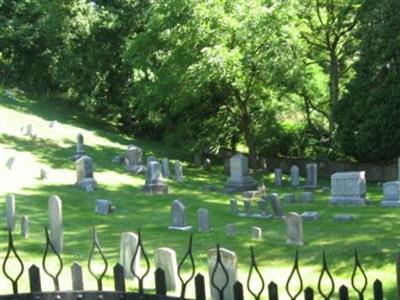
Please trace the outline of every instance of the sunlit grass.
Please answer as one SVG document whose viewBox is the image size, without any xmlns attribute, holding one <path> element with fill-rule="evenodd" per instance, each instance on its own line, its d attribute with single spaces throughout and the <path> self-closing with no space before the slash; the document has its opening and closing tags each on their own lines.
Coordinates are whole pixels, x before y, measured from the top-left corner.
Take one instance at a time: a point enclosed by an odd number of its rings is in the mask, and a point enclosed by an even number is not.
<svg viewBox="0 0 400 300">
<path fill-rule="evenodd" d="M 112 267 L 119 259 L 120 232 L 142 230 L 146 252 L 152 264 L 154 250 L 159 247 L 170 247 L 176 250 L 178 259 L 182 258 L 186 250 L 189 233 L 169 231 L 170 215 L 170 204 L 175 199 L 181 199 L 186 206 L 189 223 L 194 226 L 194 254 L 198 270 L 207 274 L 207 251 L 218 242 L 224 247 L 237 253 L 242 284 L 246 282 L 250 258 L 249 247 L 253 246 L 262 272 L 267 281 L 274 280 L 280 287 L 280 299 L 285 299 L 284 286 L 292 267 L 296 248 L 285 244 L 285 226 L 282 220 L 277 219 L 263 220 L 234 217 L 229 210 L 229 196 L 220 192 L 227 177 L 219 165 L 208 172 L 195 167 L 187 161 L 184 165 L 185 183 L 177 183 L 172 178 L 168 180 L 170 194 L 165 196 L 151 196 L 143 192 L 144 177 L 127 174 L 120 165 L 111 163 L 114 155 L 122 155 L 129 144 L 142 146 L 146 154 L 154 154 L 158 157 L 183 158 L 179 144 L 172 148 L 153 141 L 141 141 L 95 124 L 79 112 L 59 105 L 27 99 L 18 96 L 16 103 L 4 97 L 0 97 L 0 196 L 3 202 L 8 193 L 16 194 L 18 223 L 14 233 L 17 250 L 28 266 L 33 263 L 40 265 L 45 242 L 43 229 L 47 222 L 47 201 L 51 195 L 58 194 L 63 201 L 64 237 L 65 246 L 63 256 L 65 267 L 62 276 L 61 286 L 66 289 L 70 288 L 70 267 L 75 260 L 84 267 L 85 287 L 95 289 L 95 282 L 87 272 L 87 260 L 91 244 L 92 227 L 96 226 L 102 247 L 110 263 L 105 285 L 112 289 Z M 387 299 L 395 299 L 395 258 L 399 247 L 400 237 L 396 234 L 400 224 L 400 210 L 379 208 L 382 187 L 372 184 L 368 184 L 368 196 L 372 201 L 371 205 L 364 207 L 329 207 L 328 202 L 329 194 L 320 190 L 316 191 L 314 204 L 284 204 L 284 211 L 289 212 L 319 211 L 321 215 L 320 221 L 304 221 L 305 246 L 300 248 L 300 266 L 305 286 L 316 287 L 322 260 L 321 253 L 325 249 L 330 268 L 335 277 L 336 288 L 341 284 L 351 285 L 350 278 L 353 268 L 353 252 L 356 247 L 369 277 L 368 291 L 370 296 L 373 279 L 379 278 L 383 281 Z M 89 193 L 76 189 L 74 185 L 76 177 L 74 165 L 70 158 L 74 153 L 76 135 L 80 132 L 84 134 L 87 154 L 93 157 L 96 167 L 95 177 L 99 184 L 97 191 Z M 211 232 L 206 234 L 197 233 L 197 210 L 203 207 L 210 211 L 212 226 Z M 94 215 L 95 199 L 111 199 L 118 209 L 112 216 Z M 286 179 L 283 189 L 273 188 L 273 177 L 270 173 L 263 176 L 270 192 L 277 192 L 281 195 L 293 191 L 300 200 L 301 189 L 291 189 Z M 30 217 L 30 237 L 26 241 L 21 237 L 19 220 L 24 214 Z M 20 128 L 28 123 L 32 123 L 37 135 L 36 140 L 21 135 Z M 354 222 L 338 223 L 333 220 L 334 214 L 349 213 L 356 215 Z M 251 226 L 260 226 L 263 231 L 263 241 L 251 241 Z M 4 229 L 0 234 L 0 260 L 4 259 L 6 248 L 6 233 Z M 227 223 L 236 223 L 237 235 L 233 238 L 226 237 L 225 231 Z M 0 292 L 11 292 L 10 284 L 0 272 Z M 43 181 L 38 179 L 40 167 L 49 169 L 49 180 Z M 17 158 L 11 171 L 4 167 L 5 162 L 11 155 Z M 219 188 L 219 192 L 204 192 L 203 185 L 214 184 Z M 51 280 L 42 273 L 43 287 L 48 290 L 52 289 Z M 28 291 L 27 273 L 25 269 L 22 290 Z M 51 120 L 58 120 L 58 124 L 53 128 L 48 127 Z M 154 288 L 152 274 L 148 279 L 148 286 Z M 136 283 L 130 282 L 127 286 L 132 290 L 137 287 Z M 4 204 L 0 208 L 0 214 L 5 215 Z M 321 180 L 321 185 L 329 185 L 328 180 Z"/>
</svg>

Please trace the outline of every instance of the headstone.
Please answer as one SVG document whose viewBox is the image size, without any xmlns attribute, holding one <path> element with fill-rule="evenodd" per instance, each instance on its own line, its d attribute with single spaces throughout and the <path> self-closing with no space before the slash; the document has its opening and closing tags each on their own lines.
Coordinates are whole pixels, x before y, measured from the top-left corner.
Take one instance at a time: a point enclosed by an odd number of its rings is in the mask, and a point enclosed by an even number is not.
<svg viewBox="0 0 400 300">
<path fill-rule="evenodd" d="M 322 192 L 330 192 L 331 189 L 330 186 L 323 186 L 322 188 Z"/>
<path fill-rule="evenodd" d="M 239 212 L 238 203 L 237 205 L 237 200 L 235 199 L 230 199 L 230 209 L 233 214 L 237 215 Z"/>
<path fill-rule="evenodd" d="M 227 229 L 227 236 L 230 237 L 234 237 L 236 232 L 236 229 L 235 224 L 229 223 L 231 224 L 227 224 L 226 231 Z"/>
<path fill-rule="evenodd" d="M 5 166 L 10 170 L 11 170 L 15 161 L 15 157 L 10 157 L 7 161 Z"/>
<path fill-rule="evenodd" d="M 85 154 L 84 147 L 84 138 L 82 133 L 79 133 L 77 136 L 76 152 L 74 157 L 75 159 L 79 159 L 81 157 Z"/>
<path fill-rule="evenodd" d="M 262 229 L 259 227 L 253 226 L 252 229 L 252 239 L 255 240 L 262 240 Z"/>
<path fill-rule="evenodd" d="M 225 192 L 229 193 L 240 192 L 238 191 L 257 190 L 257 184 L 253 177 L 249 175 L 248 159 L 245 155 L 241 154 L 235 154 L 230 160 L 230 177 L 225 184 L 224 188 Z"/>
<path fill-rule="evenodd" d="M 28 124 L 22 128 L 24 129 L 22 130 L 24 135 L 27 136 L 32 137 L 36 137 L 36 135 L 33 130 L 33 126 L 32 124 Z"/>
<path fill-rule="evenodd" d="M 334 173 L 331 177 L 331 191 L 330 204 L 337 205 L 362 205 L 366 204 L 366 185 L 365 172 L 363 171 L 361 172 L 342 172 Z"/>
<path fill-rule="evenodd" d="M 295 165 L 293 165 L 290 170 L 291 182 L 291 186 L 294 187 L 298 187 L 300 185 L 300 181 L 299 168 Z"/>
<path fill-rule="evenodd" d="M 27 238 L 29 237 L 29 220 L 28 216 L 24 215 L 21 219 L 21 236 L 26 239 Z"/>
<path fill-rule="evenodd" d="M 309 211 L 311 212 L 305 212 L 301 214 L 302 219 L 307 220 L 315 220 L 319 219 L 320 215 L 318 212 L 313 212 Z"/>
<path fill-rule="evenodd" d="M 387 182 L 383 184 L 383 195 L 384 193 L 383 200 L 379 204 L 383 207 L 400 207 L 400 181 L 394 181 L 390 182 Z"/>
<path fill-rule="evenodd" d="M 287 204 L 291 204 L 296 202 L 295 194 L 293 193 L 289 193 L 285 195 L 284 198 L 284 202 Z"/>
<path fill-rule="evenodd" d="M 276 187 L 281 187 L 282 185 L 282 169 L 278 168 L 277 167 L 274 171 L 274 182 Z"/>
<path fill-rule="evenodd" d="M 317 179 L 318 177 L 317 173 L 318 171 L 318 166 L 316 163 L 306 164 L 306 183 L 304 187 L 305 188 L 310 189 L 314 189 L 318 187 Z"/>
<path fill-rule="evenodd" d="M 243 200 L 244 208 L 244 212 L 246 216 L 251 216 L 253 212 L 252 211 L 252 205 L 251 200 L 245 199 Z"/>
<path fill-rule="evenodd" d="M 169 229 L 176 230 L 184 231 L 188 231 L 192 229 L 192 226 L 188 226 L 186 217 L 185 206 L 178 200 L 174 200 L 171 207 L 171 226 L 169 226 Z"/>
<path fill-rule="evenodd" d="M 147 166 L 149 162 L 157 161 L 157 158 L 155 156 L 151 155 L 150 155 L 146 157 L 146 164 Z"/>
<path fill-rule="evenodd" d="M 279 217 L 283 217 L 284 215 L 283 209 L 280 203 L 278 194 L 276 193 L 272 193 L 266 196 L 267 201 L 270 201 L 273 211 L 274 215 Z"/>
<path fill-rule="evenodd" d="M 164 178 L 168 178 L 170 177 L 169 162 L 168 158 L 163 158 L 161 162 L 162 166 L 162 174 Z"/>
<path fill-rule="evenodd" d="M 304 244 L 303 239 L 303 228 L 302 219 L 300 215 L 296 213 L 288 213 L 284 218 L 286 225 L 286 240 L 287 244 L 292 244 L 301 246 Z"/>
<path fill-rule="evenodd" d="M 334 216 L 335 221 L 344 222 L 346 222 L 354 220 L 354 216 L 349 214 L 338 214 Z"/>
<path fill-rule="evenodd" d="M 123 162 L 123 158 L 121 156 L 117 155 L 115 155 L 112 159 L 112 163 L 117 164 L 119 164 Z"/>
<path fill-rule="evenodd" d="M 312 203 L 314 199 L 314 197 L 313 192 L 302 192 L 302 203 Z"/>
<path fill-rule="evenodd" d="M 15 200 L 15 196 L 13 195 L 7 195 L 6 200 L 6 228 L 9 230 L 14 231 L 16 220 L 16 213 Z"/>
<path fill-rule="evenodd" d="M 51 196 L 48 202 L 48 214 L 49 222 L 50 240 L 55 249 L 60 254 L 63 250 L 63 235 L 62 206 L 62 202 L 59 197 L 54 195 L 55 196 Z"/>
<path fill-rule="evenodd" d="M 110 200 L 98 199 L 97 201 L 96 199 L 95 213 L 98 214 L 104 215 L 108 215 L 114 211 L 115 209 L 115 208 Z"/>
<path fill-rule="evenodd" d="M 41 180 L 45 180 L 48 179 L 48 171 L 44 168 L 40 168 L 40 172 L 39 177 Z"/>
<path fill-rule="evenodd" d="M 203 163 L 203 169 L 207 171 L 210 171 L 211 169 L 211 160 L 208 158 L 206 158 Z"/>
<path fill-rule="evenodd" d="M 75 184 L 76 186 L 85 190 L 88 190 L 88 186 L 90 190 L 94 190 L 97 186 L 97 182 L 94 178 L 94 170 L 93 161 L 91 157 L 84 155 L 75 162 L 77 175 L 77 181 Z"/>
<path fill-rule="evenodd" d="M 175 178 L 177 182 L 183 182 L 184 180 L 182 165 L 178 159 L 175 163 Z"/>
<path fill-rule="evenodd" d="M 55 120 L 54 120 L 50 122 L 49 123 L 49 128 L 53 128 L 59 123 Z"/>
<path fill-rule="evenodd" d="M 267 201 L 263 199 L 262 199 L 257 202 L 258 203 L 258 207 L 260 212 L 260 216 L 262 217 L 266 217 L 269 216 L 267 209 Z"/>
<path fill-rule="evenodd" d="M 228 284 L 223 293 L 224 297 L 223 300 L 234 300 L 233 287 L 237 280 L 237 258 L 235 252 L 222 248 L 220 248 L 220 255 L 222 263 L 227 273 L 228 278 L 220 265 L 217 265 L 217 249 L 213 249 L 209 250 L 208 255 L 208 267 L 212 300 L 219 300 L 220 298 L 217 290 L 213 286 L 213 282 L 218 288 L 222 288 L 228 279 Z M 217 268 L 214 274 L 213 274 L 216 264 Z"/>
<path fill-rule="evenodd" d="M 154 194 L 167 194 L 168 192 L 168 187 L 162 175 L 162 172 L 160 163 L 156 161 L 151 161 L 147 166 L 145 183 L 144 190 L 149 193 Z"/>
<path fill-rule="evenodd" d="M 131 270 L 131 266 L 133 257 L 135 252 L 138 245 L 138 237 L 135 233 L 131 232 L 121 232 L 120 248 L 120 252 L 119 263 L 123 266 L 125 278 L 134 279 L 134 276 Z M 139 249 L 133 264 L 133 268 L 135 272 L 140 273 L 140 257 L 141 253 Z"/>
<path fill-rule="evenodd" d="M 134 145 L 130 145 L 129 147 L 128 145 L 127 151 L 125 157 L 125 170 L 128 170 L 127 171 L 135 174 L 144 173 L 146 168 L 145 167 L 142 163 L 142 150 L 141 148 Z"/>
<path fill-rule="evenodd" d="M 198 211 L 198 217 L 199 231 L 202 232 L 209 232 L 210 230 L 210 224 L 209 213 L 207 209 L 201 208 Z"/>
<path fill-rule="evenodd" d="M 155 265 L 156 269 L 159 268 L 163 270 L 165 275 L 166 289 L 169 291 L 175 291 L 177 288 L 178 278 L 177 273 L 178 275 L 178 269 L 177 264 L 176 253 L 173 249 L 167 248 L 159 248 L 155 250 Z"/>
</svg>

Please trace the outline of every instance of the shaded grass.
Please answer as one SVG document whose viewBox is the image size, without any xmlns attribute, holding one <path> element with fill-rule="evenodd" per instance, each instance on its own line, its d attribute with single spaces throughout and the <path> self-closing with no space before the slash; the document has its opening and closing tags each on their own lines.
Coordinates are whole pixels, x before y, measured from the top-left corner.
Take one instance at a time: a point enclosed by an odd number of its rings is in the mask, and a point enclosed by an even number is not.
<svg viewBox="0 0 400 300">
<path fill-rule="evenodd" d="M 184 166 L 185 183 L 178 183 L 171 179 L 167 181 L 171 192 L 164 196 L 149 195 L 143 192 L 144 177 L 127 174 L 121 166 L 112 163 L 113 156 L 123 153 L 126 146 L 133 143 L 143 147 L 146 155 L 151 154 L 161 157 L 180 158 L 180 144 L 175 148 L 166 147 L 160 143 L 144 141 L 118 134 L 111 129 L 93 127 L 79 111 L 21 97 L 15 102 L 1 97 L 0 102 L 0 122 L 7 125 L 0 136 L 0 157 L 3 162 L 11 154 L 15 155 L 17 162 L 26 156 L 23 167 L 11 171 L 0 169 L 4 184 L 0 185 L 0 196 L 3 202 L 6 194 L 12 192 L 16 194 L 18 219 L 23 215 L 30 216 L 30 239 L 24 240 L 17 234 L 20 228 L 16 228 L 15 241 L 18 250 L 25 261 L 39 263 L 44 247 L 43 227 L 47 224 L 47 202 L 50 195 L 57 194 L 63 201 L 64 235 L 65 245 L 63 258 L 67 266 L 75 260 L 86 266 L 91 243 L 92 228 L 96 225 L 103 250 L 112 265 L 119 259 L 119 240 L 121 232 L 142 230 L 146 252 L 152 260 L 155 248 L 168 246 L 176 250 L 179 260 L 185 253 L 190 233 L 168 231 L 170 220 L 170 204 L 175 199 L 181 199 L 186 206 L 189 223 L 194 226 L 194 255 L 198 269 L 206 274 L 207 252 L 218 242 L 224 247 L 237 252 L 241 279 L 245 283 L 250 260 L 249 247 L 254 247 L 258 262 L 267 280 L 276 280 L 282 288 L 291 269 L 296 248 L 285 244 L 285 225 L 281 219 L 262 220 L 232 216 L 229 209 L 229 196 L 218 192 L 204 192 L 203 185 L 214 184 L 221 190 L 227 177 L 221 167 L 215 166 L 212 171 L 201 170 L 186 162 Z M 350 278 L 354 262 L 353 251 L 357 248 L 364 267 L 367 271 L 371 281 L 377 277 L 383 280 L 387 299 L 395 299 L 395 271 L 394 264 L 400 239 L 396 233 L 400 223 L 399 210 L 380 208 L 381 186 L 368 184 L 368 195 L 372 203 L 364 207 L 332 207 L 328 205 L 329 194 L 318 189 L 315 193 L 315 202 L 311 204 L 283 204 L 285 212 L 319 211 L 321 217 L 319 221 L 304 221 L 305 246 L 300 248 L 300 264 L 306 285 L 315 286 L 318 280 L 322 250 L 326 251 L 329 265 L 337 280 L 350 286 Z M 95 175 L 100 187 L 89 194 L 74 187 L 75 174 L 74 165 L 70 158 L 74 153 L 76 132 L 84 133 L 86 153 L 93 157 L 96 167 Z M 293 192 L 300 198 L 301 189 L 292 189 L 285 175 L 283 188 L 274 188 L 272 174 L 258 174 L 257 181 L 263 176 L 269 192 L 277 192 L 283 197 L 284 193 Z M 207 208 L 210 212 L 212 231 L 206 234 L 197 233 L 197 218 L 196 213 L 199 208 Z M 112 216 L 102 216 L 94 214 L 95 199 L 111 199 L 118 209 Z M 32 139 L 19 135 L 18 129 L 29 121 L 38 132 L 38 139 Z M 50 180 L 39 181 L 30 170 L 37 170 L 42 164 L 50 168 Z M 347 223 L 338 223 L 333 220 L 335 214 L 350 213 L 357 217 L 354 221 Z M 260 226 L 263 231 L 263 241 L 251 241 L 250 236 L 251 226 Z M 225 232 L 227 223 L 236 223 L 237 235 L 233 238 L 227 237 Z M 0 253 L 6 253 L 6 231 L 0 231 Z M 51 120 L 57 120 L 60 124 L 54 129 L 48 128 L 47 123 Z M 329 185 L 328 179 L 321 179 L 320 186 Z M 107 279 L 108 286 L 112 286 L 110 269 Z M 0 214 L 5 215 L 3 204 L 0 208 Z M 84 275 L 89 278 L 86 270 Z"/>
</svg>

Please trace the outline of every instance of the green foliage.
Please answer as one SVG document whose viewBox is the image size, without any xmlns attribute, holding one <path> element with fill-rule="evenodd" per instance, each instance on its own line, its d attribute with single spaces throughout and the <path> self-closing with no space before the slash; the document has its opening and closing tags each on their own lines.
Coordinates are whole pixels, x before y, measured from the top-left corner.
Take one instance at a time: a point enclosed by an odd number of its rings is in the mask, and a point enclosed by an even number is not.
<svg viewBox="0 0 400 300">
<path fill-rule="evenodd" d="M 338 123 L 337 137 L 346 153 L 362 161 L 386 161 L 396 158 L 400 152 L 400 121 L 398 117 L 400 113 L 400 59 L 398 46 L 400 42 L 400 2 L 395 0 L 386 0 L 382 1 L 365 1 L 359 17 L 361 23 L 359 32 L 361 40 L 359 59 L 355 67 L 356 75 L 348 86 L 349 93 L 338 104 L 335 110 Z"/>
</svg>

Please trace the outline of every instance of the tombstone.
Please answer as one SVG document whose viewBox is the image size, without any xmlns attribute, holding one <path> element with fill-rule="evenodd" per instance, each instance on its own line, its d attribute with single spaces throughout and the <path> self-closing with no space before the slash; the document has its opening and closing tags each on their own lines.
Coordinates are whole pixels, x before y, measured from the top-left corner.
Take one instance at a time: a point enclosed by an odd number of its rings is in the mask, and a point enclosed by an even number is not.
<svg viewBox="0 0 400 300">
<path fill-rule="evenodd" d="M 228 279 L 228 283 L 226 288 L 224 290 L 224 300 L 234 300 L 233 287 L 237 280 L 237 257 L 235 252 L 228 250 L 224 248 L 220 248 L 220 254 L 221 260 L 227 274 L 228 278 L 227 278 L 225 273 L 219 264 L 216 265 L 217 255 L 217 249 L 212 249 L 208 251 L 208 267 L 210 283 L 211 295 L 211 300 L 219 300 L 220 298 L 217 290 L 213 286 L 213 282 L 218 288 L 222 288 Z M 214 270 L 216 266 L 218 267 L 214 274 Z"/>
<path fill-rule="evenodd" d="M 287 204 L 291 204 L 296 202 L 296 198 L 294 193 L 289 193 L 285 195 L 284 198 L 284 202 Z"/>
<path fill-rule="evenodd" d="M 198 217 L 199 231 L 202 232 L 209 232 L 210 230 L 210 224 L 209 213 L 207 209 L 201 208 L 200 208 L 197 213 L 198 213 Z"/>
<path fill-rule="evenodd" d="M 331 177 L 331 191 L 330 204 L 335 205 L 364 205 L 368 201 L 366 198 L 366 185 L 365 172 L 364 171 L 360 172 L 342 172 L 334 173 Z"/>
<path fill-rule="evenodd" d="M 260 212 L 260 216 L 262 217 L 266 217 L 269 216 L 267 209 L 267 201 L 264 199 L 262 199 L 257 202 L 258 203 L 258 207 Z"/>
<path fill-rule="evenodd" d="M 203 163 L 203 169 L 207 171 L 210 171 L 211 169 L 211 160 L 208 158 L 206 158 Z"/>
<path fill-rule="evenodd" d="M 112 159 L 112 163 L 117 164 L 119 164 L 123 162 L 123 158 L 121 156 L 117 155 L 115 155 Z"/>
<path fill-rule="evenodd" d="M 309 189 L 314 189 L 318 187 L 317 180 L 318 176 L 317 173 L 318 169 L 318 165 L 316 163 L 306 164 L 306 183 L 304 187 L 304 188 Z"/>
<path fill-rule="evenodd" d="M 262 240 L 262 229 L 259 227 L 253 226 L 252 229 L 252 239 L 255 240 Z"/>
<path fill-rule="evenodd" d="M 334 216 L 334 220 L 340 222 L 346 222 L 354 220 L 354 216 L 349 214 L 338 214 Z"/>
<path fill-rule="evenodd" d="M 53 128 L 59 123 L 55 120 L 54 120 L 50 122 L 49 123 L 49 128 Z"/>
<path fill-rule="evenodd" d="M 302 203 L 312 203 L 314 199 L 314 197 L 313 192 L 302 192 Z"/>
<path fill-rule="evenodd" d="M 278 194 L 276 193 L 272 193 L 267 196 L 267 201 L 270 201 L 273 211 L 274 215 L 278 217 L 283 217 L 284 215 L 284 213 L 282 207 L 280 203 Z"/>
<path fill-rule="evenodd" d="M 8 168 L 10 170 L 11 170 L 15 161 L 15 157 L 10 157 L 7 161 L 5 165 L 7 169 Z"/>
<path fill-rule="evenodd" d="M 251 200 L 245 199 L 243 200 L 244 208 L 244 214 L 247 216 L 251 216 L 252 214 L 252 205 Z"/>
<path fill-rule="evenodd" d="M 315 220 L 319 219 L 320 215 L 318 212 L 305 212 L 301 214 L 302 219 L 307 220 Z"/>
<path fill-rule="evenodd" d="M 162 175 L 161 164 L 157 161 L 151 161 L 147 166 L 145 183 L 144 190 L 149 193 L 154 194 L 167 194 L 168 192 L 168 187 L 164 180 Z"/>
<path fill-rule="evenodd" d="M 292 244 L 301 246 L 304 244 L 303 239 L 303 228 L 302 219 L 300 215 L 296 213 L 288 213 L 284 218 L 286 225 L 286 243 L 288 244 Z"/>
<path fill-rule="evenodd" d="M 155 156 L 151 155 L 150 155 L 146 157 L 146 165 L 148 165 L 148 163 L 153 161 L 157 161 L 157 158 Z"/>
<path fill-rule="evenodd" d="M 34 137 L 36 137 L 36 134 L 34 133 L 33 126 L 32 124 L 28 124 L 22 128 L 22 131 L 25 136 Z"/>
<path fill-rule="evenodd" d="M 50 240 L 55 249 L 60 254 L 63 250 L 63 235 L 62 206 L 62 202 L 59 197 L 54 195 L 49 198 L 48 205 L 49 231 Z"/>
<path fill-rule="evenodd" d="M 40 172 L 39 177 L 41 180 L 45 180 L 48 179 L 48 171 L 44 168 L 40 168 Z"/>
<path fill-rule="evenodd" d="M 237 205 L 237 200 L 235 199 L 230 199 L 230 209 L 233 214 L 237 215 L 239 212 L 238 203 Z"/>
<path fill-rule="evenodd" d="M 253 177 L 249 175 L 248 159 L 245 155 L 241 154 L 235 154 L 230 160 L 230 177 L 226 183 L 225 182 L 224 191 L 227 193 L 231 193 L 250 190 L 257 190 L 257 184 Z"/>
<path fill-rule="evenodd" d="M 21 236 L 26 239 L 29 237 L 29 220 L 28 216 L 24 215 L 21 219 Z"/>
<path fill-rule="evenodd" d="M 192 229 L 192 226 L 188 226 L 186 217 L 185 206 L 178 200 L 174 200 L 171 207 L 171 226 L 169 226 L 169 229 L 176 230 L 184 231 L 188 231 Z"/>
<path fill-rule="evenodd" d="M 134 279 L 134 276 L 131 270 L 131 265 L 134 254 L 138 245 L 138 237 L 135 233 L 131 232 L 122 232 L 120 242 L 120 252 L 119 263 L 123 266 L 125 278 L 130 279 Z M 133 268 L 135 272 L 140 273 L 140 261 L 141 249 L 139 249 L 134 262 L 133 263 Z"/>
<path fill-rule="evenodd" d="M 236 229 L 235 224 L 229 223 L 231 224 L 227 224 L 226 230 L 228 238 L 229 237 L 234 237 L 236 232 Z"/>
<path fill-rule="evenodd" d="M 143 173 L 145 172 L 145 167 L 142 163 L 142 150 L 141 148 L 134 145 L 130 145 L 129 147 L 128 145 L 127 151 L 125 156 L 124 165 L 126 171 L 136 174 Z"/>
<path fill-rule="evenodd" d="M 115 207 L 110 200 L 98 199 L 97 201 L 96 199 L 95 212 L 96 214 L 107 215 L 108 215 L 114 211 L 115 209 Z"/>
<path fill-rule="evenodd" d="M 299 168 L 295 165 L 293 165 L 290 170 L 291 184 L 292 187 L 298 187 L 300 185 L 300 181 Z"/>
<path fill-rule="evenodd" d="M 163 158 L 161 162 L 162 168 L 162 174 L 164 178 L 168 178 L 170 177 L 169 162 L 168 158 Z"/>
<path fill-rule="evenodd" d="M 155 259 L 155 265 L 156 269 L 159 268 L 164 271 L 165 277 L 166 289 L 169 291 L 175 291 L 177 288 L 178 278 L 177 273 L 178 275 L 178 269 L 177 264 L 176 253 L 173 249 L 169 248 L 157 248 L 154 253 Z"/>
<path fill-rule="evenodd" d="M 177 182 L 183 182 L 184 180 L 183 172 L 182 167 L 182 165 L 178 159 L 175 163 L 175 178 Z"/>
<path fill-rule="evenodd" d="M 7 195 L 6 200 L 6 226 L 7 230 L 9 230 L 14 231 L 16 220 L 16 213 L 15 200 L 15 196 L 13 195 Z"/>
<path fill-rule="evenodd" d="M 77 174 L 77 182 L 74 184 L 78 187 L 83 189 L 87 191 L 93 190 L 97 187 L 97 183 L 95 179 L 94 178 L 94 172 L 93 161 L 91 157 L 85 155 L 81 157 L 75 162 Z"/>
<path fill-rule="evenodd" d="M 390 182 L 387 182 L 383 184 L 383 193 L 384 195 L 382 200 L 380 203 L 381 207 L 400 207 L 400 181 L 394 181 Z"/>
<path fill-rule="evenodd" d="M 282 169 L 278 168 L 277 167 L 274 171 L 274 182 L 276 187 L 281 187 L 282 185 Z"/>
<path fill-rule="evenodd" d="M 74 158 L 76 160 L 80 158 L 85 155 L 84 146 L 84 138 L 82 133 L 80 133 L 77 135 L 76 152 Z"/>
</svg>

